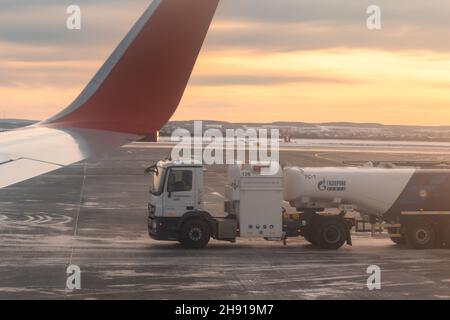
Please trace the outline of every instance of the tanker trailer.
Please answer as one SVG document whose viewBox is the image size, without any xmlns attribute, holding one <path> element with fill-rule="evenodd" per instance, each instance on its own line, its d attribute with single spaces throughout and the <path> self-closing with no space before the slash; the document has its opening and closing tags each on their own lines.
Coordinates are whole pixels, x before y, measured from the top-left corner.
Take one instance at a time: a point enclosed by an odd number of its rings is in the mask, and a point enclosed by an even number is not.
<svg viewBox="0 0 450 320">
<path fill-rule="evenodd" d="M 323 246 L 318 242 L 322 238 L 317 231 L 323 220 L 321 213 L 326 209 L 338 208 L 342 218 L 348 210 L 355 210 L 365 215 L 374 216 L 386 222 L 391 239 L 398 244 L 406 243 L 412 247 L 419 249 L 427 249 L 450 244 L 450 170 L 436 169 L 348 167 L 312 168 L 305 168 L 289 167 L 284 169 L 284 177 L 283 196 L 286 201 L 299 212 L 304 223 L 302 234 L 311 243 Z"/>
</svg>

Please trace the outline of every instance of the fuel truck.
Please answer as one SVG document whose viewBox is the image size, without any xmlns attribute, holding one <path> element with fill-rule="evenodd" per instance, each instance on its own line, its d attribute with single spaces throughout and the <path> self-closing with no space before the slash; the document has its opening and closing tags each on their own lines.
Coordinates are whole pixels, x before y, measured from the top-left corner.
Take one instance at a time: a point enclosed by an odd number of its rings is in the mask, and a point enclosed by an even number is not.
<svg viewBox="0 0 450 320">
<path fill-rule="evenodd" d="M 237 238 L 262 238 L 268 240 L 286 242 L 288 238 L 301 236 L 320 249 L 337 249 L 346 244 L 352 245 L 351 232 L 353 222 L 345 216 L 352 210 L 386 223 L 390 237 L 396 244 L 406 244 L 415 249 L 430 249 L 450 245 L 450 170 L 438 169 L 349 167 L 308 168 L 292 167 L 280 168 L 279 163 L 228 165 L 227 182 L 225 186 L 224 211 L 220 217 L 206 210 L 203 199 L 204 186 L 203 177 L 204 168 L 200 162 L 163 160 L 146 170 L 152 175 L 149 205 L 148 232 L 152 239 L 178 241 L 186 248 L 204 248 L 211 238 L 224 241 L 235 242 Z M 296 211 L 288 215 L 282 206 L 283 200 Z"/>
</svg>

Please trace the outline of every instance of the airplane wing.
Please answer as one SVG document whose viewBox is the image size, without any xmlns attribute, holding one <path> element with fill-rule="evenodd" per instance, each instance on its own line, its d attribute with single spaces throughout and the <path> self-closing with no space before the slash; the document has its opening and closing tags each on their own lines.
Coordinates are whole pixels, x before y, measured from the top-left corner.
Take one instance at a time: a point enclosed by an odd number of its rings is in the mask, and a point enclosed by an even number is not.
<svg viewBox="0 0 450 320">
<path fill-rule="evenodd" d="M 219 0 L 154 0 L 124 39 L 77 98 L 64 110 L 49 119 L 32 126 L 6 132 L 0 133 L 0 189 L 8 186 L 80 161 L 94 155 L 103 153 L 127 143 L 147 137 L 155 137 L 158 130 L 168 121 L 175 111 L 183 95 L 218 4 Z"/>
</svg>

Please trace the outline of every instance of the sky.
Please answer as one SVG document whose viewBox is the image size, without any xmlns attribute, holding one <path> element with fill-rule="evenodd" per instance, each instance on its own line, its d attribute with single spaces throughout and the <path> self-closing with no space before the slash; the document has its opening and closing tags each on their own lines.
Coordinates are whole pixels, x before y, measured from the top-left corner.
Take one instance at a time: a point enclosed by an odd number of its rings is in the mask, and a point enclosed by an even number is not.
<svg viewBox="0 0 450 320">
<path fill-rule="evenodd" d="M 393 124 L 450 125 L 450 0 L 222 0 L 182 101 L 172 120 L 204 119 L 243 122 L 262 122 L 285 121 L 318 122 L 342 121 Z M 151 1 L 145 0 L 0 0 L 0 118 L 44 119 L 64 108 L 75 98 L 129 30 Z M 78 4 L 82 11 L 82 30 L 70 31 L 66 29 L 66 9 L 71 4 Z M 366 28 L 367 7 L 374 4 L 381 8 L 382 30 L 371 31 Z"/>
</svg>

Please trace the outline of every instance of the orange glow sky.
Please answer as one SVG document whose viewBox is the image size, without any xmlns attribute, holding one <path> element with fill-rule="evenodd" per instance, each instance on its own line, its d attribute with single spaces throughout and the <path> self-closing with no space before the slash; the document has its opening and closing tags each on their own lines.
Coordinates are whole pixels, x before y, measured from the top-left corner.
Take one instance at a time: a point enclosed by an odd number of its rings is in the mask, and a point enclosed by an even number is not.
<svg viewBox="0 0 450 320">
<path fill-rule="evenodd" d="M 181 104 L 173 119 L 178 120 L 204 119 L 249 122 L 295 121 L 310 122 L 345 121 L 397 124 L 450 125 L 450 20 L 443 16 L 450 10 L 449 2 L 442 0 L 431 0 L 427 2 L 411 0 L 408 7 L 385 0 L 378 1 L 383 11 L 383 29 L 379 31 L 367 31 L 365 10 L 370 2 L 358 0 L 321 0 L 317 1 L 293 0 L 268 1 L 264 0 L 223 0 L 221 4 Z M 79 1 L 83 11 L 83 31 L 66 31 L 65 26 L 65 1 L 22 1 L 4 3 L 0 16 L 0 92 L 0 117 L 32 119 L 43 119 L 62 109 L 74 99 L 125 34 L 150 1 L 143 0 L 125 1 Z"/>
</svg>

